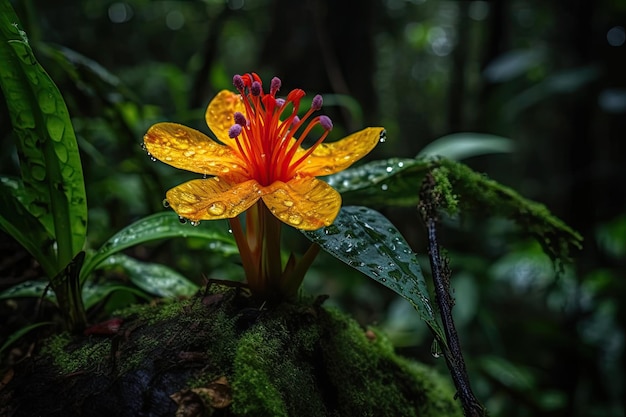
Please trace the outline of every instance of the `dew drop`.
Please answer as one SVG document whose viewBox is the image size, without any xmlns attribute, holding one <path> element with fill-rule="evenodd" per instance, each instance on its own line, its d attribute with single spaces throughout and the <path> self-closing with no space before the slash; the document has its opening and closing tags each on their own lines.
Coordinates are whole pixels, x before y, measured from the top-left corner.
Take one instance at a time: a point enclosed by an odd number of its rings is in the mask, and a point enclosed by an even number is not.
<svg viewBox="0 0 626 417">
<path fill-rule="evenodd" d="M 438 339 L 434 339 L 431 345 L 431 353 L 434 358 L 438 358 L 442 356 L 442 353 L 443 355 L 439 342 L 436 340 Z"/>
<path fill-rule="evenodd" d="M 386 132 L 384 129 L 380 134 L 379 141 L 380 143 L 384 143 L 386 140 Z"/>
<path fill-rule="evenodd" d="M 174 130 L 174 136 L 180 138 L 186 137 L 187 136 L 187 132 L 183 129 L 179 129 L 181 128 Z"/>
<path fill-rule="evenodd" d="M 48 133 L 51 139 L 56 142 L 60 142 L 63 138 L 65 127 L 63 120 L 58 117 L 54 116 L 49 116 L 46 121 L 46 125 Z"/>
<path fill-rule="evenodd" d="M 35 122 L 34 117 L 32 113 L 28 111 L 21 111 L 17 116 L 16 120 L 16 124 L 20 127 L 24 129 L 28 129 L 36 127 L 35 126 Z"/>
<path fill-rule="evenodd" d="M 42 181 L 44 180 L 46 176 L 46 172 L 45 167 L 38 165 L 33 165 L 30 169 L 30 173 L 33 178 L 38 181 Z"/>
<path fill-rule="evenodd" d="M 387 191 L 388 189 L 388 185 L 386 184 L 382 184 L 381 186 L 381 190 L 383 191 Z"/>
<path fill-rule="evenodd" d="M 393 171 L 393 167 L 389 166 L 387 167 L 386 168 L 386 172 L 389 173 Z"/>
<path fill-rule="evenodd" d="M 284 199 L 283 204 L 288 207 L 292 207 L 294 204 L 294 202 L 290 200 L 285 200 Z"/>
<path fill-rule="evenodd" d="M 185 217 L 179 216 L 179 221 L 181 224 L 185 224 L 187 221 L 187 219 L 183 218 Z"/>
<path fill-rule="evenodd" d="M 167 199 L 163 199 L 162 202 L 163 207 L 168 208 L 170 207 L 170 205 Z"/>
<path fill-rule="evenodd" d="M 327 235 L 333 235 L 339 233 L 339 228 L 335 225 L 331 225 L 324 228 L 324 234 Z"/>
<path fill-rule="evenodd" d="M 183 153 L 183 155 L 186 157 L 192 157 L 194 156 L 196 152 L 193 150 L 188 150 Z"/>
<path fill-rule="evenodd" d="M 225 212 L 226 208 L 225 204 L 221 202 L 214 202 L 209 206 L 207 210 L 210 215 L 217 216 L 221 215 Z"/>
<path fill-rule="evenodd" d="M 47 114 L 51 114 L 55 113 L 56 109 L 56 102 L 54 97 L 51 93 L 46 90 L 41 90 L 37 97 L 39 106 L 42 112 Z"/>
<path fill-rule="evenodd" d="M 200 225 L 200 221 L 190 221 L 190 225 L 196 227 Z"/>
<path fill-rule="evenodd" d="M 288 219 L 287 219 L 290 224 L 296 225 L 296 226 L 301 224 L 303 221 L 303 217 L 297 214 L 292 214 L 288 216 Z"/>
<path fill-rule="evenodd" d="M 153 157 L 155 156 L 150 155 L 150 159 L 152 162 L 156 162 L 157 160 L 157 158 Z"/>
</svg>

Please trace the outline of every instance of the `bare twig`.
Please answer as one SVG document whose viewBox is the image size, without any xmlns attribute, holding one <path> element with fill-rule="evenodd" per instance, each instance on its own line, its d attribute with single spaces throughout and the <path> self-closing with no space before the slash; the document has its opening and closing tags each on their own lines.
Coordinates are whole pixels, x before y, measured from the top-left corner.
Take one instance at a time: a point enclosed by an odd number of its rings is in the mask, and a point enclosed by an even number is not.
<svg viewBox="0 0 626 417">
<path fill-rule="evenodd" d="M 436 183 L 432 174 L 428 173 L 422 184 L 418 209 L 425 224 L 428 236 L 429 256 L 435 293 L 435 299 L 438 305 L 445 335 L 446 343 L 440 343 L 459 398 L 466 417 L 479 417 L 486 416 L 486 411 L 474 396 L 469 380 L 458 336 L 452 316 L 452 310 L 454 302 L 450 294 L 450 279 L 451 273 L 447 259 L 441 255 L 437 237 L 437 229 L 438 219 L 437 210 L 441 207 L 442 197 L 436 190 Z"/>
</svg>

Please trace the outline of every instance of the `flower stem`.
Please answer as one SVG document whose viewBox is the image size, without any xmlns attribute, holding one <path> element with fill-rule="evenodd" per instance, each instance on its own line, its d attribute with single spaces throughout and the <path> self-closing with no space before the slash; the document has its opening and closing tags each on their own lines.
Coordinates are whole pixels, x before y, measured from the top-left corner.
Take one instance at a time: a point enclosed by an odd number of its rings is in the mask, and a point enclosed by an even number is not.
<svg viewBox="0 0 626 417">
<path fill-rule="evenodd" d="M 242 261 L 248 284 L 252 292 L 256 295 L 270 299 L 280 298 L 284 295 L 281 290 L 282 276 L 282 266 L 280 246 L 281 232 L 281 222 L 269 210 L 261 200 L 246 211 L 246 220 L 245 233 L 238 218 L 230 219 L 231 228 L 240 252 Z"/>
</svg>

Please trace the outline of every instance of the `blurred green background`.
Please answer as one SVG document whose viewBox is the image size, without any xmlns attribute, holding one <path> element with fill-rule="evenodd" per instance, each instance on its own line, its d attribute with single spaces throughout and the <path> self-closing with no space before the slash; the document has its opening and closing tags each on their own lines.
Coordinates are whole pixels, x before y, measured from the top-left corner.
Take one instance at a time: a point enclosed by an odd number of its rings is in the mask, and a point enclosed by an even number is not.
<svg viewBox="0 0 626 417">
<path fill-rule="evenodd" d="M 89 247 L 97 247 L 112 234 L 137 219 L 161 210 L 165 191 L 192 176 L 150 159 L 141 148 L 142 136 L 152 123 L 165 120 L 186 124 L 208 133 L 203 112 L 215 92 L 232 86 L 232 74 L 255 71 L 268 81 L 274 74 L 282 79 L 284 93 L 295 87 L 325 95 L 325 111 L 335 122 L 330 141 L 366 126 L 386 126 L 388 139 L 367 158 L 412 157 L 435 139 L 455 132 L 483 132 L 513 139 L 515 152 L 475 156 L 463 162 L 543 204 L 584 236 L 584 248 L 560 275 L 535 242 L 523 239 L 510 222 L 481 212 L 448 221 L 441 237 L 451 259 L 457 324 L 476 395 L 494 416 L 624 416 L 624 350 L 626 243 L 626 0 L 480 1 L 389 0 L 323 0 L 85 1 L 13 1 L 38 59 L 59 87 L 69 107 L 79 141 L 89 204 Z M 353 314 L 362 324 L 376 323 L 391 336 L 401 352 L 447 371 L 443 359 L 433 358 L 430 333 L 407 302 L 323 254 L 305 281 L 307 292 L 331 294 L 331 303 Z M 211 254 L 206 242 L 188 239 L 137 247 L 128 252 L 139 259 L 167 264 L 199 284 L 204 277 L 233 278 L 239 268 Z M 1 242 L 0 290 L 41 274 L 20 246 L 4 237 Z M 427 253 L 424 232 L 415 210 L 379 209 L 397 225 L 417 253 Z M 0 100 L 0 173 L 20 173 L 4 100 Z M 286 235 L 297 244 L 305 243 L 298 234 Z M 135 300 L 127 292 L 118 305 Z"/>
</svg>

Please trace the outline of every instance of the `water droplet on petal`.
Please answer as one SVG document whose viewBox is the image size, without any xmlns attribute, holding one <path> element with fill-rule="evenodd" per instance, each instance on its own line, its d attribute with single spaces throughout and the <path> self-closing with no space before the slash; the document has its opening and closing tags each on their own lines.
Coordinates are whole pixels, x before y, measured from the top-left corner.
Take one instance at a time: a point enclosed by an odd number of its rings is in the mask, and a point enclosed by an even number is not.
<svg viewBox="0 0 626 417">
<path fill-rule="evenodd" d="M 294 204 L 294 202 L 290 200 L 285 200 L 284 199 L 283 204 L 288 207 L 292 207 Z"/>
<path fill-rule="evenodd" d="M 303 217 L 297 214 L 291 214 L 292 215 L 289 215 L 287 220 L 290 224 L 297 225 L 295 226 L 300 225 L 303 221 Z"/>
<path fill-rule="evenodd" d="M 207 209 L 207 211 L 210 215 L 217 216 L 221 215 L 225 212 L 226 208 L 225 204 L 221 202 L 213 202 Z"/>
<path fill-rule="evenodd" d="M 200 222 L 201 221 L 190 221 L 190 225 L 195 227 L 199 226 Z"/>
<path fill-rule="evenodd" d="M 158 159 L 150 155 L 150 159 L 152 162 L 156 162 L 157 160 Z"/>
<path fill-rule="evenodd" d="M 179 216 L 179 221 L 181 224 L 185 224 L 187 221 L 187 219 L 183 218 L 185 217 Z"/>
<path fill-rule="evenodd" d="M 168 208 L 170 207 L 170 205 L 167 199 L 163 199 L 162 202 L 163 207 Z"/>
</svg>

